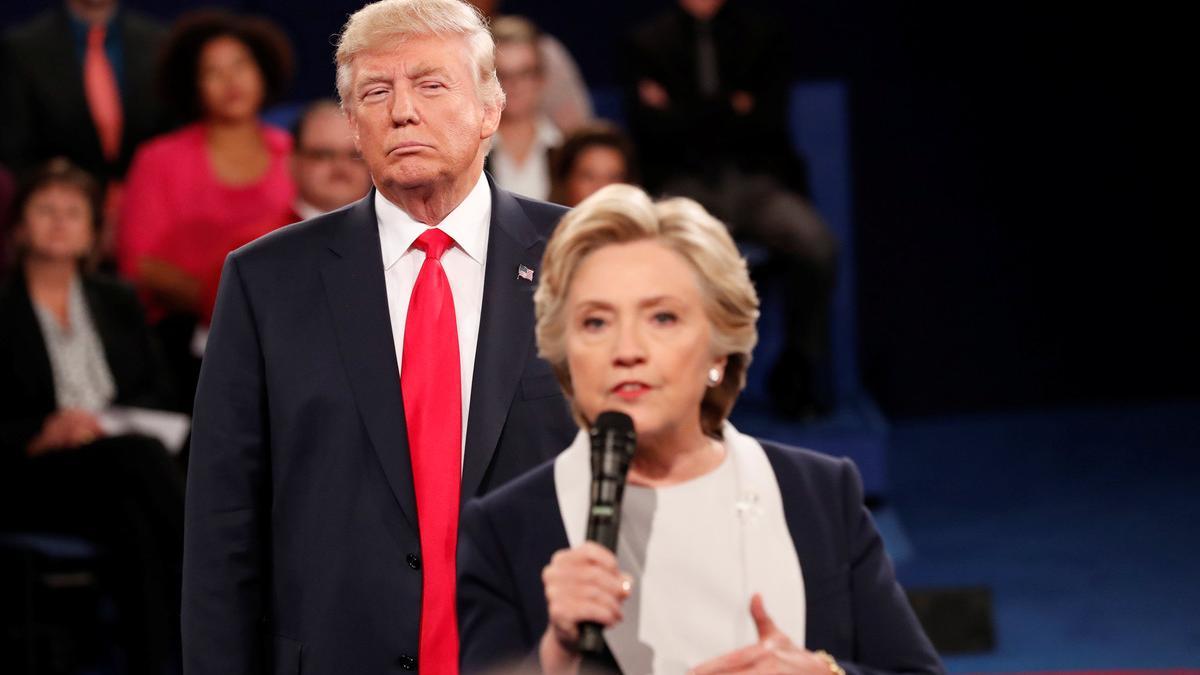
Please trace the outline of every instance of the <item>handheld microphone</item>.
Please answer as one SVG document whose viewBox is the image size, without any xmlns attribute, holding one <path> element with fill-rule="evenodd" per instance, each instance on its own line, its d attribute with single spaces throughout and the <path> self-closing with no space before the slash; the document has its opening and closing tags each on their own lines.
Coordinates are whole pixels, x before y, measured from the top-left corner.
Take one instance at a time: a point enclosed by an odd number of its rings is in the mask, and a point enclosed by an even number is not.
<svg viewBox="0 0 1200 675">
<path fill-rule="evenodd" d="M 613 411 L 601 412 L 590 432 L 591 448 L 591 500 L 586 539 L 598 543 L 612 551 L 616 550 L 621 507 L 628 468 L 635 449 L 636 438 L 632 420 L 627 414 Z M 597 655 L 603 652 L 604 644 L 601 624 L 593 622 L 581 622 L 579 648 L 583 654 Z"/>
</svg>

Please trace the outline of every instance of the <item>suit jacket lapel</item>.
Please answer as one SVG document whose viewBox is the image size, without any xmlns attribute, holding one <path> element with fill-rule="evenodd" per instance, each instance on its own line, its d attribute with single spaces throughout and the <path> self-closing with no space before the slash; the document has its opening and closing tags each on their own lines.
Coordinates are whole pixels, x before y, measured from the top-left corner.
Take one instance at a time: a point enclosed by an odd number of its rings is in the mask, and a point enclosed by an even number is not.
<svg viewBox="0 0 1200 675">
<path fill-rule="evenodd" d="M 535 286 L 532 282 L 518 277 L 518 269 L 523 265 L 532 270 L 539 266 L 545 242 L 515 198 L 508 192 L 498 189 L 489 177 L 492 195 L 492 210 L 478 342 L 473 377 L 461 490 L 462 503 L 475 496 L 491 462 L 533 340 L 534 320 L 532 297 Z"/>
<path fill-rule="evenodd" d="M 41 52 L 43 61 L 40 73 L 52 73 L 57 99 L 53 102 L 65 110 L 79 111 L 74 119 L 82 124 L 71 131 L 72 139 L 56 139 L 61 146 L 82 144 L 86 153 L 91 157 L 102 158 L 102 152 L 98 134 L 87 103 L 81 61 L 84 55 L 80 54 L 74 40 L 74 30 L 66 9 L 57 10 L 54 20 L 58 25 L 53 33 L 46 36 L 47 45 Z"/>
<path fill-rule="evenodd" d="M 344 211 L 329 244 L 330 256 L 321 269 L 328 302 L 334 318 L 339 350 L 364 425 L 394 495 L 410 524 L 415 528 L 417 523 L 411 464 L 395 350 L 391 326 L 378 231 L 373 190 L 366 197 Z"/>
</svg>

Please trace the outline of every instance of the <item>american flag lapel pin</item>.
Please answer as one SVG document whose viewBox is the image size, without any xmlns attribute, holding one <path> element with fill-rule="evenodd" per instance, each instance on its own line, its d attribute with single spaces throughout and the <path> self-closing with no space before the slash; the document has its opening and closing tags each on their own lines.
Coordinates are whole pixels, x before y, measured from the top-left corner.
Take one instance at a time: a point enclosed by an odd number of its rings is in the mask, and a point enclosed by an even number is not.
<svg viewBox="0 0 1200 675">
<path fill-rule="evenodd" d="M 534 270 L 522 264 L 518 266 L 517 277 L 526 281 L 533 282 L 534 278 Z"/>
</svg>

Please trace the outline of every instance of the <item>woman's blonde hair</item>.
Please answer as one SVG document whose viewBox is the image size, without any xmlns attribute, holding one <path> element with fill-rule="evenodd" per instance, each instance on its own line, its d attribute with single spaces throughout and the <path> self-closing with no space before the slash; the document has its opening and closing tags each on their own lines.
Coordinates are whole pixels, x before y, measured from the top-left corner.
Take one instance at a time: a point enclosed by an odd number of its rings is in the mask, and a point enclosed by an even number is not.
<svg viewBox="0 0 1200 675">
<path fill-rule="evenodd" d="M 352 64 L 356 56 L 365 51 L 385 47 L 400 41 L 421 36 L 461 36 L 466 42 L 471 62 L 477 97 L 485 106 L 503 108 L 505 96 L 495 73 L 495 45 L 485 19 L 475 7 L 461 0 L 379 0 L 363 7 L 350 16 L 337 40 L 336 62 L 337 66 L 336 84 L 339 97 L 344 109 L 350 99 L 352 82 Z"/>
<path fill-rule="evenodd" d="M 671 198 L 653 202 L 643 190 L 629 185 L 617 184 L 603 187 L 566 215 L 551 237 L 543 257 L 540 283 L 534 296 L 539 355 L 551 364 L 581 426 L 589 424 L 575 403 L 566 354 L 566 300 L 573 274 L 588 254 L 607 245 L 652 240 L 682 255 L 696 273 L 704 303 L 704 311 L 712 326 L 712 353 L 728 357 L 724 376 L 718 385 L 707 390 L 701 402 L 701 422 L 704 433 L 719 438 L 721 427 L 745 384 L 745 376 L 757 338 L 758 299 L 745 260 L 741 258 L 725 226 L 695 201 L 685 198 Z"/>
</svg>

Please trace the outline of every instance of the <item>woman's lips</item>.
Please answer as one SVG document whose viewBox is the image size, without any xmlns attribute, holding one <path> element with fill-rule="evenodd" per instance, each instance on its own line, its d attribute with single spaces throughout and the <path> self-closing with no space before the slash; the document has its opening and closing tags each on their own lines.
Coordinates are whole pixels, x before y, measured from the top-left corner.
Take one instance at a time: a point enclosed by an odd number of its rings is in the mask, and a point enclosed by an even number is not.
<svg viewBox="0 0 1200 675">
<path fill-rule="evenodd" d="M 630 381 L 620 383 L 611 389 L 611 393 L 626 400 L 635 400 L 651 390 L 650 386 L 642 382 Z"/>
</svg>

